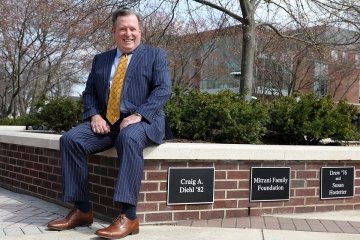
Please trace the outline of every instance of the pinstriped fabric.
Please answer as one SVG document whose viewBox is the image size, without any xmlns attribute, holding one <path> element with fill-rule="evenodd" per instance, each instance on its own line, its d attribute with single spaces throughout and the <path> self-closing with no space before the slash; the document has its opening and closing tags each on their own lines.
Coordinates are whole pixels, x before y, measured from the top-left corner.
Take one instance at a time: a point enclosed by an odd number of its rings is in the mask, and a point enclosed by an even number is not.
<svg viewBox="0 0 360 240">
<path fill-rule="evenodd" d="M 151 140 L 147 138 L 144 130 L 140 123 L 131 125 L 121 131 L 120 133 L 116 132 L 103 136 L 95 134 L 91 131 L 90 123 L 86 122 L 70 130 L 60 138 L 60 150 L 62 159 L 63 189 L 63 200 L 68 202 L 75 201 L 89 201 L 88 184 L 88 170 L 87 155 L 107 149 L 115 145 L 118 153 L 119 169 L 118 175 L 115 187 L 115 191 L 114 200 L 116 201 L 129 203 L 135 205 L 137 204 L 138 193 L 140 189 L 143 170 L 143 149 L 152 144 Z"/>
<path fill-rule="evenodd" d="M 89 122 L 82 123 L 64 134 L 60 139 L 60 149 L 62 161 L 63 187 L 63 201 L 89 201 L 88 182 L 88 170 L 87 155 L 103 151 L 114 146 L 118 152 L 119 170 L 115 187 L 114 200 L 135 205 L 137 204 L 143 171 L 143 149 L 151 144 L 162 143 L 165 132 L 165 121 L 163 108 L 171 93 L 171 81 L 165 52 L 159 49 L 147 47 L 141 44 L 133 53 L 127 69 L 121 99 L 130 113 L 137 112 L 143 116 L 144 121 L 129 126 L 120 131 L 115 129 L 105 135 L 93 134 Z M 99 114 L 105 117 L 109 91 L 109 82 L 111 67 L 117 50 L 112 50 L 95 56 L 85 89 L 83 93 L 84 113 L 83 119 L 88 120 L 93 114 Z"/>
<path fill-rule="evenodd" d="M 98 136 L 92 132 L 90 122 L 85 122 L 63 134 L 60 139 L 60 148 L 61 158 L 62 174 L 63 200 L 67 202 L 76 201 L 89 201 L 88 184 L 88 170 L 87 155 L 105 150 L 112 147 L 115 137 L 111 135 Z"/>
<path fill-rule="evenodd" d="M 115 147 L 117 150 L 119 158 L 119 170 L 115 187 L 114 200 L 120 202 L 124 202 L 129 203 L 133 205 L 137 205 L 139 190 L 140 192 L 141 181 L 143 173 L 144 162 L 143 155 L 143 149 L 147 146 L 151 145 L 152 141 L 148 139 L 143 128 L 140 124 L 133 124 L 120 131 L 115 143 Z"/>
</svg>

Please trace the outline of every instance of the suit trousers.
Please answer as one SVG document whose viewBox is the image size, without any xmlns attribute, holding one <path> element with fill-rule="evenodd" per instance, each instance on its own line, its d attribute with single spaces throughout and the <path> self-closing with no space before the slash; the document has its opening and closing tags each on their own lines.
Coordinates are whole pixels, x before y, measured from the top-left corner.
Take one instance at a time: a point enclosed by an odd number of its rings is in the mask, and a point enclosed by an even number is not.
<svg viewBox="0 0 360 240">
<path fill-rule="evenodd" d="M 114 201 L 137 205 L 144 165 L 143 153 L 143 149 L 148 146 L 154 144 L 146 135 L 142 123 L 136 123 L 128 126 L 120 131 L 119 128 L 120 120 L 111 127 L 110 133 L 103 135 L 94 133 L 91 128 L 90 122 L 85 122 L 73 128 L 60 137 L 60 147 L 62 175 L 63 201 L 67 202 L 82 201 L 89 201 L 88 178 L 88 167 L 87 156 L 96 153 L 115 147 L 119 163 L 118 175 L 115 184 Z"/>
</svg>

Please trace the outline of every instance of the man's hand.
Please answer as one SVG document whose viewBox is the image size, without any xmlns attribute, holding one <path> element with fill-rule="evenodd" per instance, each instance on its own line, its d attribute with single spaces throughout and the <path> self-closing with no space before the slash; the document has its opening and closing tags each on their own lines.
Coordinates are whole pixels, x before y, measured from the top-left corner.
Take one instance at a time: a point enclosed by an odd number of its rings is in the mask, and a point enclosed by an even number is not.
<svg viewBox="0 0 360 240">
<path fill-rule="evenodd" d="M 125 118 L 124 118 L 120 124 L 120 130 L 121 130 L 129 125 L 136 123 L 141 122 L 142 118 L 142 116 L 138 114 L 133 114 L 129 116 Z"/>
<path fill-rule="evenodd" d="M 100 116 L 102 115 L 96 114 L 98 115 L 93 115 L 91 118 L 91 127 L 93 132 L 99 134 L 106 134 L 110 132 L 110 127 L 108 123 Z"/>
</svg>

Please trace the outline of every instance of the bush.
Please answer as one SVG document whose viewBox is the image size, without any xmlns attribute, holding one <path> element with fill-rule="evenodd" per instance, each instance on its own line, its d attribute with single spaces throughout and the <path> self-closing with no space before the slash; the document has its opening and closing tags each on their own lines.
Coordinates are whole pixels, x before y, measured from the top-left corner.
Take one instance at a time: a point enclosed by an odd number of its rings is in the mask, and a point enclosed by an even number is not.
<svg viewBox="0 0 360 240">
<path fill-rule="evenodd" d="M 49 101 L 49 102 L 42 107 L 38 115 L 38 117 L 46 128 L 50 129 L 56 132 L 66 131 L 70 129 L 81 122 L 82 106 L 81 101 L 74 100 L 68 97 L 59 97 Z"/>
<path fill-rule="evenodd" d="M 261 138 L 266 132 L 266 125 L 268 122 L 268 116 L 266 107 L 257 102 L 249 103 L 244 101 L 239 95 L 227 90 L 214 94 L 205 93 L 197 90 L 189 90 L 175 89 L 169 103 L 164 107 L 171 127 L 177 137 L 192 140 L 199 140 L 212 142 L 231 143 L 259 143 Z"/>
<path fill-rule="evenodd" d="M 269 128 L 272 134 L 273 140 L 283 144 L 318 144 L 323 139 L 330 138 L 334 140 L 352 140 L 358 138 L 358 133 L 353 121 L 356 116 L 356 107 L 347 104 L 342 100 L 337 106 L 331 97 L 329 96 L 319 98 L 313 94 L 298 97 L 294 96 L 284 97 L 278 99 L 272 102 L 269 112 L 271 121 Z"/>
</svg>

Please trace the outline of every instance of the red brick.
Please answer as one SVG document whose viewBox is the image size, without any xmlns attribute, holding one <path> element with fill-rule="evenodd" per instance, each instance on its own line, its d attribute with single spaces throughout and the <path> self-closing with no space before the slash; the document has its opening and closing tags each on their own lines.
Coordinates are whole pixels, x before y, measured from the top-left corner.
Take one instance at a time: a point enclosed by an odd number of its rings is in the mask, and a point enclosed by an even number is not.
<svg viewBox="0 0 360 240">
<path fill-rule="evenodd" d="M 185 212 L 175 212 L 174 215 L 174 220 L 198 220 L 200 215 L 198 211 L 187 211 Z"/>
<path fill-rule="evenodd" d="M 237 170 L 238 168 L 238 164 L 231 162 L 227 163 L 221 162 L 216 162 L 215 165 L 215 170 Z"/>
<path fill-rule="evenodd" d="M 279 207 L 277 208 L 273 208 L 273 214 L 280 214 L 289 213 L 293 213 L 294 209 L 294 207 Z"/>
<path fill-rule="evenodd" d="M 354 206 L 352 205 L 336 205 L 335 208 L 336 211 L 347 210 L 354 210 Z"/>
<path fill-rule="evenodd" d="M 20 186 L 21 188 L 27 190 L 28 190 L 29 186 L 29 184 L 22 182 L 21 181 Z"/>
<path fill-rule="evenodd" d="M 160 202 L 158 203 L 157 203 L 159 207 L 159 211 L 167 211 L 165 212 L 174 211 L 184 210 L 186 209 L 186 205 L 185 204 L 177 205 L 166 205 L 168 204 L 164 202 Z"/>
<path fill-rule="evenodd" d="M 210 168 L 214 167 L 215 164 L 213 163 L 215 162 L 209 161 L 210 162 L 200 161 L 189 161 L 189 167 L 206 167 Z"/>
<path fill-rule="evenodd" d="M 60 164 L 60 162 L 58 158 L 49 158 L 48 160 L 50 165 L 53 166 L 59 166 Z"/>
<path fill-rule="evenodd" d="M 226 171 L 215 171 L 215 179 L 217 180 L 222 179 L 220 180 L 226 179 Z"/>
<path fill-rule="evenodd" d="M 53 189 L 55 191 L 62 191 L 62 185 L 59 183 L 52 183 L 51 189 Z"/>
<path fill-rule="evenodd" d="M 249 195 L 249 190 L 228 190 L 226 194 L 226 198 L 228 199 L 237 198 L 247 198 Z"/>
<path fill-rule="evenodd" d="M 101 185 L 92 184 L 91 186 L 92 190 L 92 192 L 96 193 L 94 194 L 102 195 L 106 195 L 106 187 L 105 187 Z"/>
<path fill-rule="evenodd" d="M 298 198 L 291 198 L 289 199 L 291 200 L 284 202 L 284 206 L 295 206 L 304 205 L 305 203 L 305 198 L 301 197 L 296 197 Z"/>
<path fill-rule="evenodd" d="M 95 183 L 100 184 L 100 176 L 99 175 L 89 174 L 89 182 L 91 183 Z"/>
<path fill-rule="evenodd" d="M 315 197 L 306 197 L 305 200 L 305 205 L 320 205 L 325 204 L 325 201 L 320 199 L 318 196 L 313 196 Z"/>
<path fill-rule="evenodd" d="M 225 211 L 227 210 L 215 210 L 211 211 L 201 211 L 200 214 L 200 218 L 201 220 L 216 219 L 221 219 L 225 217 Z"/>
<path fill-rule="evenodd" d="M 250 177 L 250 171 L 227 171 L 227 179 L 244 179 L 248 180 Z"/>
<path fill-rule="evenodd" d="M 240 180 L 238 183 L 238 188 L 241 189 L 249 189 L 250 186 L 248 185 L 250 184 L 249 181 L 250 180 Z"/>
<path fill-rule="evenodd" d="M 295 213 L 303 213 L 314 212 L 315 208 L 314 206 L 306 206 L 302 207 L 299 206 L 295 207 L 294 212 Z"/>
<path fill-rule="evenodd" d="M 164 171 L 169 171 L 167 170 L 171 167 L 177 168 L 175 167 L 187 168 L 188 166 L 187 167 L 187 162 L 177 162 L 163 161 L 165 162 L 161 162 L 161 164 L 160 169 Z"/>
<path fill-rule="evenodd" d="M 306 187 L 319 187 L 320 185 L 320 180 L 318 179 L 307 179 L 306 182 Z"/>
<path fill-rule="evenodd" d="M 358 195 L 356 196 L 355 196 L 352 198 L 348 198 L 344 199 L 345 203 L 359 203 L 360 201 L 360 196 Z"/>
<path fill-rule="evenodd" d="M 110 168 L 114 168 L 116 167 L 116 163 L 118 160 L 114 158 L 104 157 L 101 158 L 101 163 L 99 163 L 103 166 L 109 167 Z"/>
<path fill-rule="evenodd" d="M 225 199 L 226 193 L 226 191 L 222 190 L 215 190 L 214 193 L 214 199 Z"/>
<path fill-rule="evenodd" d="M 145 193 L 145 200 L 146 202 L 161 201 L 166 201 L 167 199 L 167 193 L 165 192 L 155 192 L 153 193 Z"/>
<path fill-rule="evenodd" d="M 317 206 L 315 208 L 317 213 L 318 212 L 324 212 L 333 211 L 335 210 L 334 206 Z"/>
<path fill-rule="evenodd" d="M 173 221 L 172 217 L 172 213 L 146 213 L 145 216 L 145 222 L 160 222 Z"/>
<path fill-rule="evenodd" d="M 215 189 L 237 189 L 237 181 L 215 181 Z"/>
<path fill-rule="evenodd" d="M 106 207 L 104 205 L 98 204 L 93 202 L 92 205 L 93 210 L 96 212 L 102 213 L 102 214 L 106 212 Z"/>
<path fill-rule="evenodd" d="M 277 207 L 281 206 L 281 207 L 283 206 L 283 202 L 281 201 L 267 201 L 269 202 L 263 201 L 265 202 L 261 202 L 261 207 L 266 207 L 264 208 L 271 207 Z"/>
<path fill-rule="evenodd" d="M 320 171 L 321 167 L 325 166 L 324 165 L 324 163 L 322 162 L 316 162 L 318 163 L 314 162 L 316 163 L 312 162 L 308 162 L 307 164 L 306 162 L 306 168 L 307 170 L 311 170 Z"/>
<path fill-rule="evenodd" d="M 151 161 L 147 160 L 145 160 L 144 165 L 144 169 L 145 171 L 152 170 L 160 170 L 160 162 Z"/>
<path fill-rule="evenodd" d="M 240 217 L 244 217 L 248 216 L 248 209 L 244 209 L 228 210 L 229 209 L 225 210 L 225 217 L 228 218 Z"/>
<path fill-rule="evenodd" d="M 158 191 L 159 189 L 159 182 L 144 182 L 141 184 L 141 188 L 140 191 L 145 192 L 154 191 Z"/>
<path fill-rule="evenodd" d="M 188 204 L 190 205 L 186 205 L 186 210 L 208 210 L 213 209 L 213 205 L 211 204 Z"/>
<path fill-rule="evenodd" d="M 301 196 L 315 196 L 315 192 L 316 193 L 315 189 L 311 188 L 307 188 L 303 189 L 295 189 L 295 195 L 296 197 Z"/>
<path fill-rule="evenodd" d="M 108 186 L 113 187 L 115 184 L 115 180 L 114 178 L 104 177 L 106 176 L 101 176 L 100 180 L 100 184 L 104 186 Z"/>
<path fill-rule="evenodd" d="M 291 163 L 293 164 L 287 164 L 286 167 L 290 167 L 291 169 L 291 171 L 298 170 L 305 170 L 305 163 L 301 163 L 297 164 Z"/>
<path fill-rule="evenodd" d="M 113 197 L 114 195 L 115 190 L 114 190 L 113 186 L 107 186 L 106 189 L 106 196 Z"/>
<path fill-rule="evenodd" d="M 112 198 L 103 196 L 100 195 L 100 204 L 108 206 L 111 206 L 113 203 L 114 202 Z"/>
<path fill-rule="evenodd" d="M 303 171 L 299 170 L 297 171 L 296 172 L 296 179 L 302 179 L 313 178 L 317 178 L 318 175 L 318 171 L 311 170 L 307 170 Z"/>
<path fill-rule="evenodd" d="M 168 174 L 167 171 L 147 171 L 145 174 L 145 179 L 148 181 L 154 181 L 158 180 L 159 182 L 159 180 L 166 181 L 167 179 Z"/>
<path fill-rule="evenodd" d="M 259 216 L 265 214 L 272 214 L 272 208 L 264 209 L 257 209 L 251 208 L 250 213 L 251 216 Z"/>
<path fill-rule="evenodd" d="M 237 206 L 237 200 L 217 200 L 219 201 L 215 201 L 213 205 L 215 209 L 220 208 L 236 208 Z"/>
<path fill-rule="evenodd" d="M 154 211 L 152 212 L 157 211 L 158 211 L 158 203 L 138 203 L 137 207 L 137 211 L 141 212 Z"/>
<path fill-rule="evenodd" d="M 30 172 L 29 169 L 25 168 L 22 168 L 21 171 L 22 174 L 29 175 Z"/>
<path fill-rule="evenodd" d="M 39 156 L 39 163 L 46 164 L 48 164 L 48 157 L 44 156 Z"/>
</svg>

